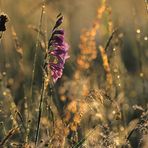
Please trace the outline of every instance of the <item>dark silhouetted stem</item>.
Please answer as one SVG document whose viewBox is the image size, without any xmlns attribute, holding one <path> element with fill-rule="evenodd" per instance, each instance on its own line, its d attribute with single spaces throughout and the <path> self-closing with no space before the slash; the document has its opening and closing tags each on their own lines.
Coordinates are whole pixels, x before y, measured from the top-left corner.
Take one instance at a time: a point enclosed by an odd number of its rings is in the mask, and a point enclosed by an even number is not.
<svg viewBox="0 0 148 148">
<path fill-rule="evenodd" d="M 43 103 L 45 91 L 45 80 L 43 80 L 41 92 L 41 94 L 39 106 L 39 111 L 38 115 L 37 128 L 35 138 L 35 146 L 37 146 L 39 134 L 40 126 L 40 122 L 42 114 L 43 107 Z"/>
<path fill-rule="evenodd" d="M 115 29 L 112 33 L 107 42 L 105 47 L 105 51 L 107 51 L 108 48 L 112 39 L 114 35 L 117 31 L 119 29 Z"/>
</svg>

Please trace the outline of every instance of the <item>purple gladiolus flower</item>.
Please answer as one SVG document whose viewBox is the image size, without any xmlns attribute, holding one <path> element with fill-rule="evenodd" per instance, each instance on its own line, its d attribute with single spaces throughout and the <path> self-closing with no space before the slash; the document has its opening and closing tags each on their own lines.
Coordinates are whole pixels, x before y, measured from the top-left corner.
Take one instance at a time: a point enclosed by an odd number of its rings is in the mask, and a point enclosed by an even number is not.
<svg viewBox="0 0 148 148">
<path fill-rule="evenodd" d="M 58 18 L 54 27 L 53 28 L 51 38 L 49 39 L 48 48 L 48 60 L 46 64 L 47 65 L 48 65 L 51 71 L 51 75 L 53 79 L 54 83 L 55 81 L 56 83 L 57 79 L 61 78 L 61 77 L 63 73 L 64 65 L 67 58 L 69 58 L 68 51 L 69 46 L 68 45 L 65 41 L 64 34 L 64 30 L 60 29 L 57 28 L 62 24 L 63 20 L 63 18 L 62 16 L 58 16 Z"/>
</svg>

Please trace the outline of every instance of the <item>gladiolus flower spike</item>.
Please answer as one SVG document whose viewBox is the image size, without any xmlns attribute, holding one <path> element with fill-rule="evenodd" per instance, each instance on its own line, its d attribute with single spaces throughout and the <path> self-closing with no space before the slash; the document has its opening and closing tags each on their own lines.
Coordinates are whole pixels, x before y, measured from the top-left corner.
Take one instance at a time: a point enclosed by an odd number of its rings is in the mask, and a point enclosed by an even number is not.
<svg viewBox="0 0 148 148">
<path fill-rule="evenodd" d="M 64 35 L 64 31 L 63 29 L 59 29 L 59 26 L 62 24 L 63 20 L 63 15 L 62 17 L 61 15 L 57 17 L 57 20 L 54 27 L 53 28 L 51 36 L 48 43 L 48 47 L 47 60 L 46 66 L 48 66 L 48 68 L 46 70 L 49 68 L 50 69 L 52 78 L 54 83 L 62 76 L 64 67 L 65 61 L 69 58 L 68 51 L 69 46 L 68 45 L 65 41 Z"/>
</svg>

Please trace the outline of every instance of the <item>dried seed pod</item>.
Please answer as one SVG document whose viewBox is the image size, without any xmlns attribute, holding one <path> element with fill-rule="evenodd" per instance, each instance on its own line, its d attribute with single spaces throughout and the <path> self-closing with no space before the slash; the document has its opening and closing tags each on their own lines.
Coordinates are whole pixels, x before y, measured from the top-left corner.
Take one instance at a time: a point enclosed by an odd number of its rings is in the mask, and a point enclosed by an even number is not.
<svg viewBox="0 0 148 148">
<path fill-rule="evenodd" d="M 6 29 L 5 23 L 9 20 L 8 17 L 8 15 L 4 13 L 1 13 L 0 16 L 0 31 L 5 31 Z"/>
</svg>

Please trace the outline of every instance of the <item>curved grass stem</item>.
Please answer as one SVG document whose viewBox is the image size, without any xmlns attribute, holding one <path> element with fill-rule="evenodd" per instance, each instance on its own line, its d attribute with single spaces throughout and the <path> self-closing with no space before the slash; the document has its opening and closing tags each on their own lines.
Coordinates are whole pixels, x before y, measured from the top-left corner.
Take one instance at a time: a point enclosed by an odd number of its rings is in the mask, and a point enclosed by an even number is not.
<svg viewBox="0 0 148 148">
<path fill-rule="evenodd" d="M 40 124 L 41 118 L 43 107 L 44 98 L 45 90 L 45 79 L 43 79 L 42 87 L 41 92 L 41 94 L 39 106 L 39 111 L 38 115 L 37 128 L 35 138 L 35 146 L 37 146 L 38 142 L 39 132 L 40 128 Z"/>
<path fill-rule="evenodd" d="M 38 30 L 36 43 L 35 48 L 35 53 L 33 63 L 33 67 L 31 79 L 30 92 L 30 99 L 28 107 L 29 105 L 29 109 L 31 109 L 31 106 L 33 98 L 33 85 L 35 76 L 35 72 L 37 59 L 39 44 L 40 38 L 40 34 L 42 26 L 43 17 L 45 6 L 45 0 L 43 0 L 42 4 L 43 2 L 41 13 Z M 29 135 L 30 130 L 27 130 L 26 137 L 25 139 L 27 140 L 24 142 L 28 143 Z M 27 121 L 31 120 L 30 119 L 29 120 L 30 116 L 28 111 L 28 116 Z M 27 127 L 29 127 L 29 125 L 27 122 Z"/>
<path fill-rule="evenodd" d="M 30 94 L 31 100 L 32 98 L 33 86 L 35 74 L 36 65 L 37 57 L 38 50 L 40 38 L 40 34 L 42 26 L 43 17 L 45 6 L 44 0 L 43 3 L 41 13 L 40 19 L 38 32 L 37 35 L 37 39 L 35 48 L 35 52 L 33 64 L 32 76 L 31 81 L 31 85 L 30 92 L 31 90 Z"/>
</svg>

